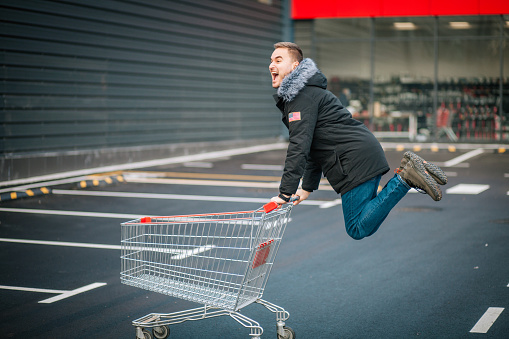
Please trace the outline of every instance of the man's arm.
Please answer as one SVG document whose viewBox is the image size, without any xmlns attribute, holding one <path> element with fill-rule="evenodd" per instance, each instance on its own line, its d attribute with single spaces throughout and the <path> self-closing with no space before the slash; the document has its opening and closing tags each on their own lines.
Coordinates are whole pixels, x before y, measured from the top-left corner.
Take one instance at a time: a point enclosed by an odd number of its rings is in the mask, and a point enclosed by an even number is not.
<svg viewBox="0 0 509 339">
<path fill-rule="evenodd" d="M 300 181 L 305 171 L 308 160 L 315 127 L 318 114 L 318 104 L 312 98 L 302 93 L 288 104 L 289 114 L 288 118 L 289 132 L 289 145 L 287 150 L 287 154 L 285 162 L 285 166 L 279 190 L 281 194 L 292 195 L 297 191 Z"/>
<path fill-rule="evenodd" d="M 307 190 L 305 191 L 312 192 L 318 189 L 322 175 L 322 170 L 321 166 L 310 157 L 307 162 L 305 171 L 303 176 L 302 185 L 302 189 Z"/>
<path fill-rule="evenodd" d="M 308 160 L 303 178 L 302 189 L 298 189 L 295 196 L 299 196 L 297 200 L 292 203 L 295 205 L 297 205 L 308 198 L 313 191 L 318 189 L 322 175 L 322 171 L 321 166 L 310 158 Z M 271 201 L 274 201 L 279 204 L 283 204 L 291 197 L 288 195 L 283 195 L 282 197 L 280 196 L 272 198 Z"/>
</svg>

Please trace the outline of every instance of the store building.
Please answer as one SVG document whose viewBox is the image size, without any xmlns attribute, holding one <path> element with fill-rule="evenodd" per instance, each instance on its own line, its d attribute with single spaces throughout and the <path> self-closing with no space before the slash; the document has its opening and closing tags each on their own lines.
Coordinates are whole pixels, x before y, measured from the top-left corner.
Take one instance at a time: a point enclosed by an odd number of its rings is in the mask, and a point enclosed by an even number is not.
<svg viewBox="0 0 509 339">
<path fill-rule="evenodd" d="M 232 141 L 250 145 L 253 139 L 273 141 L 286 133 L 272 99 L 268 63 L 274 42 L 293 39 L 302 46 L 306 55 L 314 59 L 329 80 L 329 88 L 349 106 L 356 117 L 369 125 L 378 136 L 440 141 L 505 142 L 509 141 L 509 2 L 501 0 L 420 0 L 409 2 L 398 0 L 321 1 L 299 0 L 100 0 L 32 1 L 0 0 L 0 49 L 2 72 L 2 104 L 0 114 L 0 181 L 7 185 L 22 183 L 26 179 L 67 171 L 85 171 L 106 166 L 199 152 L 206 146 L 231 147 Z"/>
<path fill-rule="evenodd" d="M 281 134 L 280 117 L 273 103 L 268 62 L 273 43 L 282 38 L 281 1 L 254 0 L 145 0 L 37 1 L 0 0 L 0 42 L 2 97 L 0 113 L 0 182 L 17 183 L 28 177 L 38 177 L 58 172 L 73 171 L 199 152 L 215 143 L 222 149 L 233 142 L 277 137 Z"/>
<path fill-rule="evenodd" d="M 315 2 L 307 0 L 292 0 L 292 13 L 295 40 L 309 57 L 313 58 L 329 80 L 329 89 L 347 102 L 355 116 L 369 125 L 378 136 L 409 138 L 413 140 L 488 142 L 509 141 L 509 14 L 509 2 L 500 0 L 437 1 L 433 0 L 403 1 L 397 0 L 321 1 L 318 7 Z"/>
</svg>

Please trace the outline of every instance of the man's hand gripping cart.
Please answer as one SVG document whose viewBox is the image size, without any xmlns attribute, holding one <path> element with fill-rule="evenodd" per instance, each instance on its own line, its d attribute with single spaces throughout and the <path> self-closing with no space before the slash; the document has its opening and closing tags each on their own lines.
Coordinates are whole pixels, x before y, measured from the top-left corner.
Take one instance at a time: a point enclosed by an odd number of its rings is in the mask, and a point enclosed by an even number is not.
<svg viewBox="0 0 509 339">
<path fill-rule="evenodd" d="M 137 339 L 167 338 L 170 334 L 169 325 L 190 321 L 228 315 L 242 325 L 250 330 L 250 338 L 260 338 L 264 330 L 259 323 L 241 314 L 240 310 L 254 302 L 264 306 L 276 315 L 278 339 L 294 339 L 296 333 L 290 328 L 284 325 L 290 314 L 281 307 L 261 299 L 291 212 L 292 204 L 280 206 L 272 202 L 257 210 L 252 211 L 161 217 L 147 217 L 127 222 L 121 224 L 121 283 L 205 305 L 198 308 L 166 314 L 152 313 L 133 321 Z"/>
</svg>

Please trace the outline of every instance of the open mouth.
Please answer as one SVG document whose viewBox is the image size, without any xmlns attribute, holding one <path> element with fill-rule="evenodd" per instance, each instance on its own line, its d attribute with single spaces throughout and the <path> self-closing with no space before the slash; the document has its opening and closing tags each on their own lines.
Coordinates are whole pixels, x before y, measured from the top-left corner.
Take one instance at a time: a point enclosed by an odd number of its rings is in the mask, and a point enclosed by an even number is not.
<svg viewBox="0 0 509 339">
<path fill-rule="evenodd" d="M 274 72 L 271 72 L 272 77 L 272 81 L 275 81 L 278 76 L 278 73 Z"/>
</svg>

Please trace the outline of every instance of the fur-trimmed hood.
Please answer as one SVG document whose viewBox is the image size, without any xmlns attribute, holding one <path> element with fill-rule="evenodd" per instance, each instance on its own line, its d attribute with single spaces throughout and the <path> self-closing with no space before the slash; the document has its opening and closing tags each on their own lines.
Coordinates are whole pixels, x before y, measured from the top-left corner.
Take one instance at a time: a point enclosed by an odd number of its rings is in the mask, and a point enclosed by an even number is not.
<svg viewBox="0 0 509 339">
<path fill-rule="evenodd" d="M 292 101 L 303 88 L 307 85 L 311 85 L 321 87 L 325 89 L 327 86 L 327 81 L 324 75 L 320 71 L 312 59 L 306 58 L 288 75 L 283 80 L 277 91 L 277 96 L 288 102 Z"/>
</svg>

